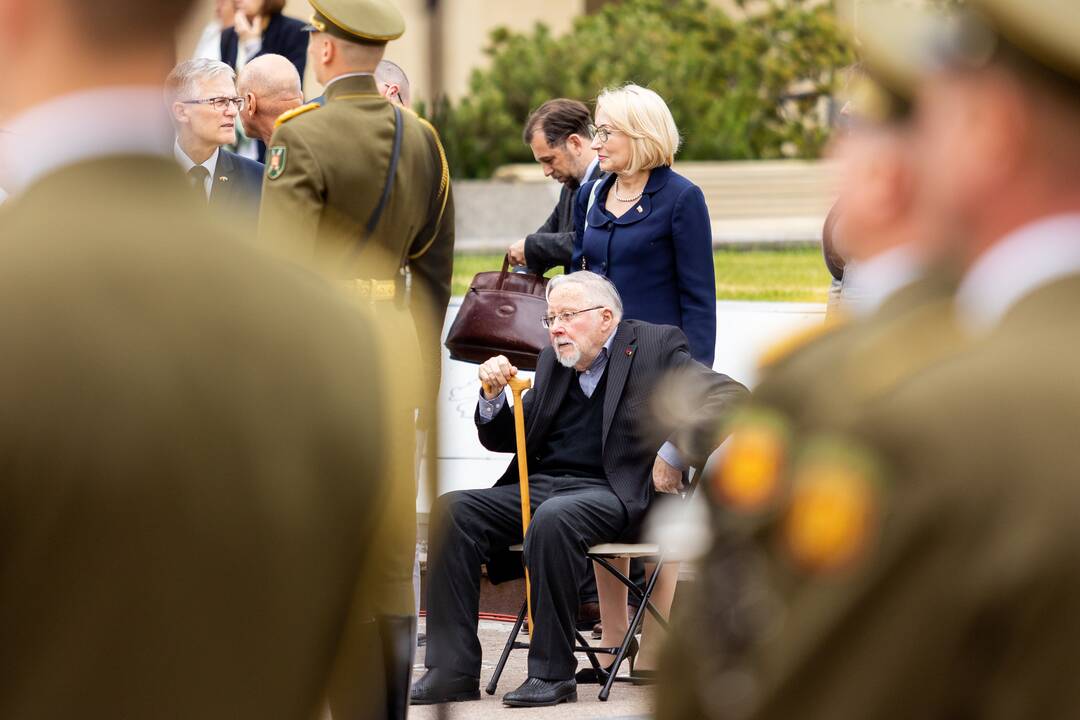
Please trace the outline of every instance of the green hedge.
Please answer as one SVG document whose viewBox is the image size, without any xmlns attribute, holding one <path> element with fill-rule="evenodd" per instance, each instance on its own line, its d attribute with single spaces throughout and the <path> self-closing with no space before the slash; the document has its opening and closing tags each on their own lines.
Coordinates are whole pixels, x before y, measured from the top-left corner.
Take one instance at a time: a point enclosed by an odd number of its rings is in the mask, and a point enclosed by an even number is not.
<svg viewBox="0 0 1080 720">
<path fill-rule="evenodd" d="M 830 3 L 789 0 L 745 21 L 736 21 L 705 0 L 626 0 L 575 20 L 572 31 L 557 38 L 541 23 L 529 34 L 496 29 L 489 40 L 490 68 L 472 73 L 469 94 L 454 105 L 443 100 L 427 111 L 442 134 L 455 178 L 486 177 L 504 163 L 533 161 L 530 150 L 521 142 L 521 129 L 529 112 L 546 100 L 559 96 L 593 100 L 601 88 L 631 82 L 651 87 L 668 101 L 685 143 L 678 157 L 688 160 L 750 159 L 818 156 L 828 138 L 828 124 L 821 122 L 818 99 L 834 90 L 841 69 L 852 62 L 852 54 Z"/>
</svg>

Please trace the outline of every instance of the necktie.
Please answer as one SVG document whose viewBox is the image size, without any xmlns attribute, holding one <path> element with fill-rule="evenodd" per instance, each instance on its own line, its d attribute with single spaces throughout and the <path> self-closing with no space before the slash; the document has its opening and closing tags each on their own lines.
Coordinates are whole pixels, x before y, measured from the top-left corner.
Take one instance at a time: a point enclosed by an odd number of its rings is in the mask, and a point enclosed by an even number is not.
<svg viewBox="0 0 1080 720">
<path fill-rule="evenodd" d="M 205 181 L 209 176 L 209 172 L 203 165 L 195 165 L 189 170 L 187 174 L 193 190 L 196 192 L 197 196 L 204 202 L 208 200 L 206 192 Z"/>
</svg>

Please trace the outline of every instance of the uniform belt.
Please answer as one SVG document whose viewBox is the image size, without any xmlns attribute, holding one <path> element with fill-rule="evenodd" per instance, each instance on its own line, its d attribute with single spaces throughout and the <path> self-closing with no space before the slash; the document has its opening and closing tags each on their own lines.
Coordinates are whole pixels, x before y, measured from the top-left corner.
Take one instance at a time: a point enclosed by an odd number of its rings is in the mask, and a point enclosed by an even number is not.
<svg viewBox="0 0 1080 720">
<path fill-rule="evenodd" d="M 396 300 L 397 290 L 397 283 L 393 280 L 356 279 L 347 283 L 347 287 L 357 298 L 368 300 L 372 302 L 391 301 Z"/>
</svg>

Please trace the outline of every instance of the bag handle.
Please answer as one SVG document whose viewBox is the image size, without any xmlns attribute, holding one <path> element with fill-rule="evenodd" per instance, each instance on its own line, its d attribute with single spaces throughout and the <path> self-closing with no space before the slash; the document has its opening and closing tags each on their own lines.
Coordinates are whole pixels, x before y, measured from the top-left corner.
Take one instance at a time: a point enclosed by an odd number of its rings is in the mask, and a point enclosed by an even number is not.
<svg viewBox="0 0 1080 720">
<path fill-rule="evenodd" d="M 503 259 L 502 265 L 498 282 L 495 288 L 501 292 L 504 288 L 504 282 L 510 273 L 509 257 L 507 253 Z M 532 272 L 527 273 L 532 279 L 532 283 L 529 289 L 529 294 L 535 294 L 538 284 L 542 281 L 542 276 Z"/>
<path fill-rule="evenodd" d="M 507 252 L 503 259 L 499 279 L 496 287 L 499 291 L 503 290 L 505 280 L 508 276 L 509 272 L 509 257 Z"/>
</svg>

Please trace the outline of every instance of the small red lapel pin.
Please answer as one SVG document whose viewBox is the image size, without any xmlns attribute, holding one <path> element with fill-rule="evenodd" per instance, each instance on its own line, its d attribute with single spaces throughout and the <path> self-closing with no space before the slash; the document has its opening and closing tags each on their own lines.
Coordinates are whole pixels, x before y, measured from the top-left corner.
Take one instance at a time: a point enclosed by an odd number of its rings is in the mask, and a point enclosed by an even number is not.
<svg viewBox="0 0 1080 720">
<path fill-rule="evenodd" d="M 633 348 L 627 348 L 625 352 L 625 353 L 627 357 L 631 357 L 633 353 Z"/>
</svg>

